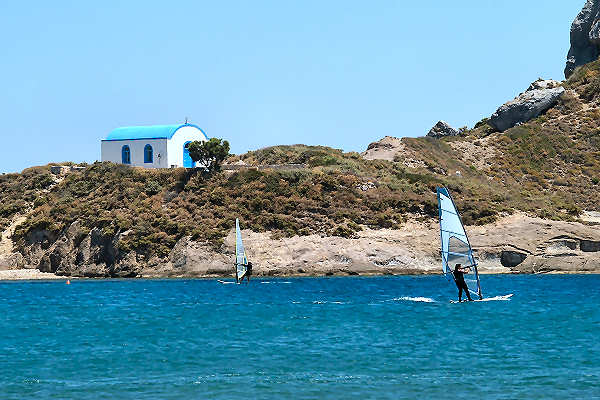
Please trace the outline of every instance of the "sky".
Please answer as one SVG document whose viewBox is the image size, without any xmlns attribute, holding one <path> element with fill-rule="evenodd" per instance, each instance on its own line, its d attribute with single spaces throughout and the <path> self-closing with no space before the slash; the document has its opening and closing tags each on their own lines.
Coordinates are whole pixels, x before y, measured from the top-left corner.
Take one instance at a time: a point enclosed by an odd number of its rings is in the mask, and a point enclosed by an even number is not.
<svg viewBox="0 0 600 400">
<path fill-rule="evenodd" d="M 235 154 L 268 146 L 286 144 L 324 145 L 351 151 L 364 151 L 368 144 L 385 136 L 410 137 L 423 136 L 440 119 L 456 127 L 471 126 L 526 89 L 538 77 L 562 80 L 569 43 L 569 27 L 586 0 L 507 0 L 357 1 L 351 0 L 191 1 L 40 1 L 22 0 L 0 4 L 0 46 L 3 56 L 0 65 L 0 173 L 13 172 L 35 165 L 66 161 L 91 162 L 100 159 L 100 142 L 114 127 L 184 123 L 186 117 L 210 136 L 228 140 Z"/>
</svg>

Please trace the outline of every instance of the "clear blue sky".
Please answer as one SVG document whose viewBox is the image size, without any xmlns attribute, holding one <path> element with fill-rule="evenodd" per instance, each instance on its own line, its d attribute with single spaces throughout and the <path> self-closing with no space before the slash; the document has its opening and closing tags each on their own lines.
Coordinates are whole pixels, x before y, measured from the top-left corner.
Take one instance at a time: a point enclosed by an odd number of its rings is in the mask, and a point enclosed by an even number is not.
<svg viewBox="0 0 600 400">
<path fill-rule="evenodd" d="M 456 127 L 470 126 L 525 89 L 537 77 L 561 79 L 569 44 L 569 25 L 586 1 L 545 0 L 323 1 L 69 1 L 4 1 L 0 10 L 0 42 L 3 55 L 0 65 L 0 111 L 1 129 L 0 172 L 19 171 L 29 166 L 61 161 L 92 162 L 100 158 L 100 140 L 118 126 L 182 123 L 187 116 L 210 136 L 228 139 L 235 154 L 276 144 L 320 144 L 359 152 L 383 136 L 422 136 L 441 118 Z"/>
</svg>

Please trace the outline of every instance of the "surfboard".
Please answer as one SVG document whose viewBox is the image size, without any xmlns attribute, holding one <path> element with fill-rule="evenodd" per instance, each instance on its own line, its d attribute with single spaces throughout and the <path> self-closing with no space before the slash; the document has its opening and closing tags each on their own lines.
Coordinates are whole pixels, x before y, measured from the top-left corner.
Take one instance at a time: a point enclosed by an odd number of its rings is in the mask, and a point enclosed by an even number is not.
<svg viewBox="0 0 600 400">
<path fill-rule="evenodd" d="M 236 284 L 236 282 L 232 281 L 228 281 L 218 280 L 216 281 L 222 284 Z"/>
<path fill-rule="evenodd" d="M 488 298 L 478 299 L 471 301 L 472 302 L 466 301 L 459 302 L 456 300 L 452 300 L 449 302 L 455 304 L 458 303 L 464 303 L 479 302 L 500 301 L 510 301 L 512 296 L 515 294 L 506 294 L 508 295 L 497 296 Z"/>
</svg>

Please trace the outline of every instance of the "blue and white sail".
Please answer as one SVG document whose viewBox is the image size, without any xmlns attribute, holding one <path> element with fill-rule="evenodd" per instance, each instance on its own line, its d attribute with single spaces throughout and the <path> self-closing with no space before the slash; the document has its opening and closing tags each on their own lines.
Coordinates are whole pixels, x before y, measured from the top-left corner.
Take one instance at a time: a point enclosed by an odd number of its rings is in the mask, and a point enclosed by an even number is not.
<svg viewBox="0 0 600 400">
<path fill-rule="evenodd" d="M 443 272 L 449 277 L 455 278 L 452 273 L 456 264 L 460 264 L 464 267 L 471 267 L 471 272 L 464 275 L 469 290 L 481 298 L 481 293 L 480 282 L 477 268 L 477 264 L 473 255 L 473 251 L 458 211 L 452 198 L 449 192 L 446 188 L 438 188 L 437 191 L 440 225 L 441 251 Z"/>
<path fill-rule="evenodd" d="M 238 282 L 244 277 L 247 271 L 248 260 L 246 254 L 242 240 L 241 232 L 239 224 L 239 221 L 236 217 L 236 254 L 235 258 L 236 278 Z"/>
</svg>

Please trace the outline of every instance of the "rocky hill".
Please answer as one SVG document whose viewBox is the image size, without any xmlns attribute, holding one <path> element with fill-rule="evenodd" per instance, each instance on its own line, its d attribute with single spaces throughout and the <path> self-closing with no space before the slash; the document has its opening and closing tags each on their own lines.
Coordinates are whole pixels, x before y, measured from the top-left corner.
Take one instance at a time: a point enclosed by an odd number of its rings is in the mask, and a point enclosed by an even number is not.
<svg viewBox="0 0 600 400">
<path fill-rule="evenodd" d="M 29 268 L 60 275 L 98 277 L 211 276 L 231 274 L 234 247 L 232 230 L 236 216 L 240 218 L 250 257 L 257 262 L 256 273 L 270 275 L 385 274 L 438 272 L 439 267 L 436 186 L 445 185 L 452 191 L 485 272 L 600 271 L 600 203 L 600 60 L 581 65 L 581 31 L 588 32 L 588 45 L 596 43 L 593 34 L 598 19 L 596 2 L 590 0 L 572 27 L 567 81 L 539 80 L 473 128 L 456 130 L 440 121 L 425 138 L 385 138 L 369 145 L 363 154 L 316 146 L 274 146 L 227 159 L 230 168 L 210 176 L 198 170 L 146 170 L 105 163 L 37 167 L 0 177 L 0 269 Z"/>
<path fill-rule="evenodd" d="M 570 38 L 571 46 L 567 58 L 567 63 L 565 69 L 565 73 L 566 79 L 570 77 L 577 67 L 593 61 L 597 59 L 600 53 L 600 2 L 597 0 L 587 0 L 582 11 L 578 14 L 571 27 Z"/>
</svg>

